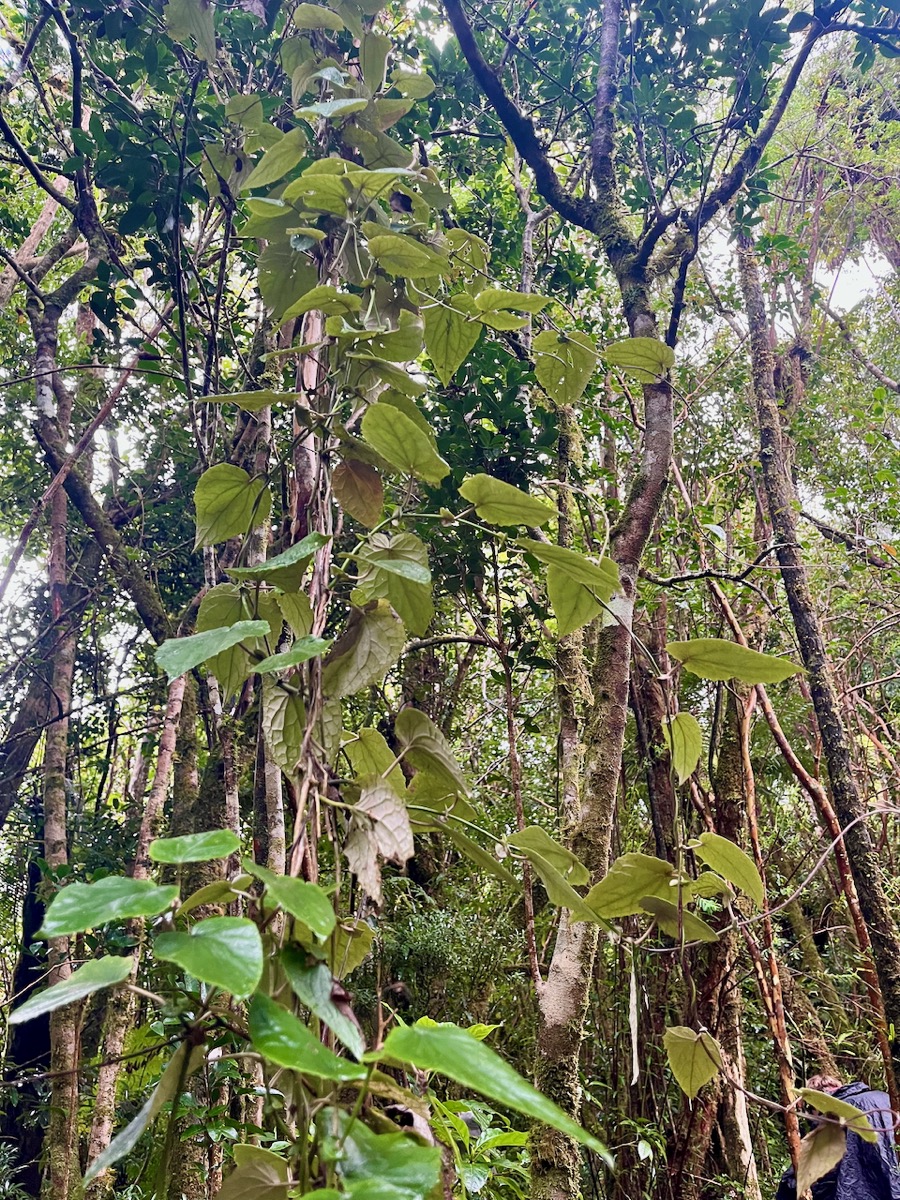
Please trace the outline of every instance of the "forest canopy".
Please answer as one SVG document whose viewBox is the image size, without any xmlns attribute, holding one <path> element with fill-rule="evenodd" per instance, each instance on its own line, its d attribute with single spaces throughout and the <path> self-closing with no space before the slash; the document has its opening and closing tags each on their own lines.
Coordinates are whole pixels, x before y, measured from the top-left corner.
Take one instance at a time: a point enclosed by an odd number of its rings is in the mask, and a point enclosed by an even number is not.
<svg viewBox="0 0 900 1200">
<path fill-rule="evenodd" d="M 3 973 L 0 1196 L 20 1200 L 441 1200 L 763 1200 L 787 1170 L 793 1196 L 865 1153 L 898 1191 L 900 1183 L 892 1145 L 900 1067 L 900 489 L 900 5 L 869 0 L 776 6 L 761 1 L 333 0 L 0 0 L 0 969 Z"/>
</svg>

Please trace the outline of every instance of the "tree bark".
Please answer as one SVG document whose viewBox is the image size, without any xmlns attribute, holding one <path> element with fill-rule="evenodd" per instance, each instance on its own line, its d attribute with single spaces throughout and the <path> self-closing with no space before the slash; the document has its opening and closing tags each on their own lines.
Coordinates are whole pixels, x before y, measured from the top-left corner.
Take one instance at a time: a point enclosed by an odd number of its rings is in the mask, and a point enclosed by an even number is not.
<svg viewBox="0 0 900 1200">
<path fill-rule="evenodd" d="M 759 431 L 763 479 L 779 564 L 816 715 L 835 808 L 842 829 L 849 863 L 870 937 L 888 1024 L 900 1032 L 900 936 L 888 901 L 883 872 L 865 819 L 868 812 L 854 777 L 850 748 L 832 675 L 832 669 L 798 541 L 795 492 L 786 467 L 785 439 L 778 407 L 768 323 L 757 265 L 750 239 L 741 232 L 738 236 L 738 265 L 749 326 L 753 388 Z M 895 1069 L 900 1065 L 900 1036 L 895 1032 L 892 1047 Z"/>
</svg>

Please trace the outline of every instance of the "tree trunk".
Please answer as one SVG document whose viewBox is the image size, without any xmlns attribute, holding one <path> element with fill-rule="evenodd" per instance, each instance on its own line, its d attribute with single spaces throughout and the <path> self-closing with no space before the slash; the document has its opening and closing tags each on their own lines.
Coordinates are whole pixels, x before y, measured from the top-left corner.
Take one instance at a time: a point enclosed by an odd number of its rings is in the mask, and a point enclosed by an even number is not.
<svg viewBox="0 0 900 1200">
<path fill-rule="evenodd" d="M 785 441 L 777 400 L 768 323 L 757 266 L 750 239 L 743 232 L 738 235 L 738 259 L 742 289 L 749 323 L 753 389 L 759 430 L 763 478 L 769 514 L 776 540 L 776 552 L 808 680 L 829 777 L 834 806 L 844 834 L 844 841 L 862 912 L 869 931 L 888 1024 L 900 1032 L 900 937 L 887 897 L 881 865 L 865 820 L 868 811 L 854 779 L 849 745 L 832 676 L 831 666 L 797 538 L 796 497 L 786 466 Z M 896 1031 L 892 1046 L 895 1068 L 900 1062 L 900 1037 Z"/>
</svg>

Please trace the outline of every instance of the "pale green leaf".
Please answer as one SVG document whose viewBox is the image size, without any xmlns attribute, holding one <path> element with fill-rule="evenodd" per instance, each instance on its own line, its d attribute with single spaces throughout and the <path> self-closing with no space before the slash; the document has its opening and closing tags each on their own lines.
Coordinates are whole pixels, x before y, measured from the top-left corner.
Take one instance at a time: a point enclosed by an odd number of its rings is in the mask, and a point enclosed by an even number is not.
<svg viewBox="0 0 900 1200">
<path fill-rule="evenodd" d="M 759 908 L 764 908 L 764 890 L 762 880 L 756 865 L 746 853 L 732 841 L 711 832 L 705 832 L 700 835 L 698 844 L 692 844 L 693 852 L 704 861 L 706 865 L 734 886 L 749 896 Z"/>
<path fill-rule="evenodd" d="M 289 626 L 296 637 L 301 638 L 308 636 L 312 628 L 313 616 L 309 599 L 304 593 L 279 594 L 275 598 L 277 606 Z"/>
<path fill-rule="evenodd" d="M 124 982 L 131 974 L 134 960 L 131 956 L 121 957 L 104 956 L 87 962 L 62 981 L 33 995 L 24 1003 L 10 1013 L 8 1022 L 13 1025 L 23 1023 L 85 998 L 95 992 Z"/>
<path fill-rule="evenodd" d="M 605 918 L 623 917 L 640 912 L 643 906 L 641 902 L 644 897 L 655 895 L 668 899 L 675 889 L 670 885 L 676 874 L 671 864 L 664 860 L 639 853 L 630 852 L 619 857 L 612 864 L 606 876 L 592 888 L 585 898 L 586 905 Z"/>
<path fill-rule="evenodd" d="M 187 47 L 193 42 L 198 58 L 211 63 L 215 61 L 217 54 L 214 21 L 214 10 L 209 0 L 168 0 L 163 10 L 163 16 L 169 35 L 178 43 Z"/>
<path fill-rule="evenodd" d="M 470 319 L 469 313 L 473 305 L 471 298 L 464 294 L 452 298 L 444 304 L 430 305 L 423 310 L 425 333 L 425 348 L 442 383 L 447 387 L 458 369 L 466 359 L 480 337 L 481 323 Z"/>
<path fill-rule="evenodd" d="M 449 466 L 438 454 L 430 440 L 411 419 L 392 406 L 384 406 L 376 403 L 368 407 L 362 419 L 361 432 L 366 442 L 379 454 L 398 470 L 418 477 L 435 486 L 439 484 L 449 472 Z"/>
<path fill-rule="evenodd" d="M 241 190 L 269 186 L 277 182 L 298 165 L 303 158 L 309 139 L 305 130 L 298 127 L 283 134 L 278 142 L 269 148 L 242 184 Z"/>
<path fill-rule="evenodd" d="M 832 1094 L 805 1087 L 794 1090 L 796 1094 L 807 1104 L 826 1115 L 835 1118 L 870 1144 L 878 1144 L 878 1133 L 870 1123 L 866 1112 Z"/>
<path fill-rule="evenodd" d="M 535 365 L 535 373 L 539 383 L 550 398 L 560 404 L 571 404 L 576 402 L 584 391 L 596 365 L 597 355 L 594 341 L 586 334 L 575 332 L 564 334 L 548 330 L 540 333 L 534 338 L 532 346 Z"/>
<path fill-rule="evenodd" d="M 245 411 L 256 413 L 269 406 L 292 404 L 296 402 L 297 396 L 296 392 L 282 392 L 269 389 L 259 389 L 261 390 L 208 396 L 202 398 L 202 403 L 233 403 Z"/>
<path fill-rule="evenodd" d="M 409 236 L 397 233 L 385 233 L 368 238 L 368 251 L 382 268 L 391 275 L 409 278 L 419 278 L 449 273 L 450 265 L 446 255 L 424 244 Z"/>
<path fill-rule="evenodd" d="M 547 570 L 547 594 L 557 622 L 558 636 L 563 637 L 582 627 L 596 617 L 603 609 L 602 605 L 596 598 L 592 590 L 576 582 L 559 567 L 550 565 Z"/>
<path fill-rule="evenodd" d="M 590 878 L 588 870 L 572 852 L 556 841 L 540 826 L 530 826 L 508 837 L 507 842 L 510 846 L 525 851 L 530 849 L 539 853 L 558 870 L 569 884 L 579 886 L 587 884 Z"/>
<path fill-rule="evenodd" d="M 273 239 L 265 247 L 259 257 L 257 279 L 259 290 L 265 304 L 276 320 L 280 320 L 285 311 L 316 284 L 316 270 L 309 256 L 294 249 L 289 240 Z M 311 208 L 321 207 L 310 198 L 306 203 Z M 346 206 L 341 211 L 346 215 Z M 302 185 L 302 180 L 294 182 Z M 326 206 L 325 211 L 333 211 Z"/>
<path fill-rule="evenodd" d="M 702 731 L 697 721 L 690 713 L 682 712 L 665 720 L 662 727 L 662 736 L 670 754 L 678 782 L 682 784 L 692 775 L 698 764 L 702 753 L 703 743 Z"/>
<path fill-rule="evenodd" d="M 363 79 L 366 86 L 373 95 L 383 87 L 388 55 L 393 47 L 392 39 L 382 34 L 371 31 L 366 31 L 363 36 L 360 47 L 359 56 Z"/>
<path fill-rule="evenodd" d="M 331 645 L 331 640 L 308 636 L 298 639 L 288 650 L 267 657 L 254 665 L 254 670 L 258 673 L 280 671 L 306 662 L 325 653 Z"/>
<path fill-rule="evenodd" d="M 202 474 L 195 490 L 196 528 L 195 549 L 248 533 L 251 528 L 267 523 L 271 509 L 271 496 L 265 478 L 252 478 L 240 467 L 223 463 L 210 468 Z"/>
<path fill-rule="evenodd" d="M 717 1043 L 711 1035 L 705 1032 L 698 1033 L 687 1027 L 676 1027 L 667 1028 L 664 1037 L 664 1043 L 670 1068 L 681 1089 L 691 1098 L 722 1069 L 722 1057 Z"/>
<path fill-rule="evenodd" d="M 424 713 L 412 707 L 405 707 L 396 718 L 394 730 L 403 752 L 405 760 L 418 771 L 437 780 L 450 791 L 466 795 L 468 790 L 462 771 L 445 737 L 431 719 Z"/>
<path fill-rule="evenodd" d="M 604 349 L 603 355 L 607 363 L 634 377 L 642 383 L 653 383 L 661 380 L 674 364 L 675 358 L 673 349 L 659 339 L 644 337 L 632 337 L 611 344 Z"/>
<path fill-rule="evenodd" d="M 391 83 L 402 95 L 416 99 L 426 98 L 434 91 L 435 85 L 431 77 L 422 72 L 415 72 L 401 67 L 393 71 L 391 78 Z"/>
<path fill-rule="evenodd" d="M 350 762 L 355 778 L 376 777 L 384 777 L 400 796 L 405 791 L 405 781 L 402 770 L 387 742 L 380 732 L 372 728 L 364 728 L 346 738 L 341 747 Z"/>
<path fill-rule="evenodd" d="M 491 287 L 479 293 L 475 298 L 475 304 L 480 312 L 490 312 L 504 310 L 512 310 L 530 313 L 538 313 L 550 303 L 550 298 L 531 293 L 507 290 L 501 288 Z"/>
<path fill-rule="evenodd" d="M 344 28 L 344 24 L 340 17 L 329 9 L 319 5 L 310 3 L 300 3 L 293 11 L 292 18 L 294 25 L 300 29 L 325 29 L 338 32 Z"/>
<path fill-rule="evenodd" d="M 326 893 L 315 884 L 289 876 L 281 876 L 245 858 L 244 867 L 265 884 L 268 899 L 308 927 L 314 934 L 323 939 L 329 937 L 335 928 L 336 918 L 331 901 Z"/>
<path fill-rule="evenodd" d="M 359 312 L 361 305 L 361 297 L 351 293 L 342 292 L 332 285 L 320 285 L 313 288 L 288 308 L 283 315 L 283 320 L 287 321 L 311 311 L 317 311 L 327 315 L 345 315 Z"/>
<path fill-rule="evenodd" d="M 718 940 L 718 934 L 708 923 L 683 908 L 679 909 L 677 905 L 656 895 L 644 897 L 641 902 L 642 909 L 652 915 L 660 929 L 675 940 L 679 940 L 683 936 L 686 941 L 714 942 Z"/>
<path fill-rule="evenodd" d="M 314 121 L 318 119 L 333 120 L 341 119 L 363 110 L 368 106 L 369 100 L 360 97 L 336 99 L 314 102 L 297 109 L 297 116 Z"/>
<path fill-rule="evenodd" d="M 799 672 L 802 668 L 791 660 L 761 653 L 727 640 L 715 638 L 703 638 L 669 643 L 666 647 L 667 652 L 689 671 L 703 678 L 720 681 L 736 678 L 748 684 L 766 684 L 780 682 Z"/>
<path fill-rule="evenodd" d="M 846 1151 L 847 1135 L 846 1130 L 838 1125 L 823 1124 L 801 1139 L 799 1148 L 796 1179 L 797 1196 L 805 1196 L 814 1183 L 820 1179 L 840 1163 Z"/>
<path fill-rule="evenodd" d="M 524 525 L 540 527 L 547 524 L 555 514 L 555 510 L 547 503 L 507 483 L 482 473 L 467 477 L 459 489 L 460 495 L 474 505 L 479 518 L 490 523 L 508 526 Z"/>
</svg>

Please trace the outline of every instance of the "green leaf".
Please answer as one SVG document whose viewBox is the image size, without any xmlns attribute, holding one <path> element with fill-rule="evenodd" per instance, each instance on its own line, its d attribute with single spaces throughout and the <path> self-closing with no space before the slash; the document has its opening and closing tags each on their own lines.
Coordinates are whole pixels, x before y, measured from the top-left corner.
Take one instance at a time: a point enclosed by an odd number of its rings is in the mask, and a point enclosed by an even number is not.
<svg viewBox="0 0 900 1200">
<path fill-rule="evenodd" d="M 229 568 L 229 574 L 236 579 L 258 581 L 271 584 L 286 592 L 296 592 L 301 587 L 305 569 L 317 551 L 329 543 L 330 537 L 314 532 L 273 558 L 250 567 Z"/>
<path fill-rule="evenodd" d="M 268 1060 L 276 1065 L 318 1078 L 342 1082 L 365 1078 L 367 1068 L 342 1058 L 323 1045 L 313 1033 L 292 1013 L 262 994 L 257 994 L 252 1000 L 249 1011 L 249 1032 L 254 1048 Z"/>
<path fill-rule="evenodd" d="M 119 876 L 110 876 L 90 884 L 75 882 L 61 889 L 53 899 L 48 907 L 40 933 L 40 937 L 51 938 L 82 932 L 101 926 L 111 921 L 155 916 L 171 906 L 178 896 L 178 886 L 158 886 L 148 880 L 135 880 Z"/>
<path fill-rule="evenodd" d="M 305 925 L 320 938 L 324 939 L 330 936 L 336 926 L 336 918 L 332 904 L 326 893 L 315 884 L 288 876 L 281 876 L 245 858 L 244 867 L 265 884 L 268 898 Z"/>
<path fill-rule="evenodd" d="M 284 134 L 272 147 L 268 149 L 241 186 L 242 191 L 253 188 L 269 186 L 277 182 L 286 174 L 297 166 L 303 158 L 309 139 L 304 128 L 298 127 Z"/>
<path fill-rule="evenodd" d="M 712 1036 L 705 1032 L 698 1033 L 687 1027 L 668 1027 L 663 1038 L 670 1068 L 681 1089 L 691 1098 L 722 1069 L 722 1059 L 718 1044 Z"/>
<path fill-rule="evenodd" d="M 364 728 L 352 735 L 348 735 L 341 748 L 347 757 L 356 778 L 384 777 L 400 796 L 405 791 L 405 781 L 401 768 L 383 735 L 374 728 Z"/>
<path fill-rule="evenodd" d="M 347 458 L 335 468 L 332 475 L 332 487 L 336 500 L 347 514 L 364 525 L 371 528 L 380 522 L 384 503 L 384 490 L 380 475 L 374 467 L 355 459 Z"/>
<path fill-rule="evenodd" d="M 492 874 L 504 884 L 520 887 L 519 883 L 511 873 L 497 860 L 495 856 L 486 850 L 448 820 L 439 822 L 439 827 L 444 835 L 468 858 L 483 870 Z"/>
<path fill-rule="evenodd" d="M 383 87 L 388 54 L 393 47 L 392 39 L 384 35 L 370 31 L 366 31 L 363 36 L 360 47 L 359 56 L 363 79 L 366 86 L 373 95 Z"/>
<path fill-rule="evenodd" d="M 703 638 L 670 643 L 665 647 L 668 653 L 683 664 L 688 671 L 703 678 L 720 681 L 736 678 L 748 684 L 764 684 L 780 682 L 799 672 L 803 668 L 787 659 L 761 653 L 724 639 L 712 638 Z"/>
<path fill-rule="evenodd" d="M 231 582 L 212 587 L 202 599 L 197 615 L 197 631 L 204 631 L 233 626 L 239 621 L 251 618 L 254 614 L 254 604 L 260 620 L 268 621 L 271 631 L 269 639 L 273 647 L 280 636 L 283 620 L 281 610 L 273 593 L 261 591 L 254 593 Z M 207 661 L 207 670 L 212 672 L 218 681 L 225 700 L 239 691 L 251 668 L 250 653 L 268 654 L 269 646 L 266 637 L 254 637 L 243 640 L 229 649 L 224 650 Z"/>
<path fill-rule="evenodd" d="M 242 468 L 223 463 L 210 468 L 203 473 L 196 487 L 194 497 L 196 512 L 196 536 L 194 549 L 224 541 L 232 537 L 247 534 L 252 527 L 266 524 L 271 511 L 271 495 L 264 478 L 252 479 Z"/>
<path fill-rule="evenodd" d="M 359 312 L 361 305 L 361 297 L 351 293 L 342 292 L 332 285 L 320 285 L 313 288 L 288 308 L 281 318 L 286 321 L 311 311 L 318 311 L 325 315 L 351 315 Z"/>
<path fill-rule="evenodd" d="M 739 847 L 731 841 L 719 835 L 709 832 L 705 832 L 699 836 L 698 844 L 690 845 L 695 854 L 699 857 L 714 871 L 734 886 L 749 896 L 759 908 L 764 908 L 764 891 L 761 877 L 754 861 Z"/>
<path fill-rule="evenodd" d="M 507 526 L 521 525 L 542 527 L 548 523 L 555 514 L 555 510 L 545 502 L 509 484 L 482 473 L 466 478 L 459 489 L 460 495 L 474 505 L 479 518 L 489 523 Z"/>
<path fill-rule="evenodd" d="M 468 790 L 463 773 L 445 737 L 431 719 L 424 713 L 412 707 L 407 707 L 400 712 L 395 721 L 394 732 L 403 752 L 405 760 L 418 771 L 438 781 L 451 792 L 467 795 Z"/>
<path fill-rule="evenodd" d="M 398 659 L 405 643 L 405 633 L 402 623 L 384 600 L 378 600 L 362 609 L 353 607 L 344 632 L 334 645 L 323 666 L 322 684 L 326 695 L 337 698 L 352 694 L 381 681 L 385 673 Z"/>
<path fill-rule="evenodd" d="M 439 1183 L 441 1171 L 441 1149 L 436 1146 L 426 1146 L 404 1133 L 376 1134 L 360 1120 L 352 1120 L 350 1114 L 336 1109 L 328 1113 L 336 1144 L 332 1151 L 344 1186 L 344 1193 L 352 1200 L 424 1200 L 433 1194 Z"/>
<path fill-rule="evenodd" d="M 414 279 L 450 273 L 450 264 L 447 256 L 409 236 L 396 233 L 383 233 L 368 238 L 368 250 L 380 267 L 391 275 Z"/>
<path fill-rule="evenodd" d="M 289 240 L 272 238 L 259 256 L 257 278 L 260 293 L 265 304 L 276 320 L 280 320 L 285 311 L 316 284 L 316 270 L 309 256 L 295 250 Z M 306 208 L 333 211 L 333 201 L 330 197 L 331 185 L 341 186 L 341 181 L 326 177 L 309 188 L 302 177 L 288 185 L 282 197 L 287 200 L 289 191 L 295 188 L 299 191 L 307 190 L 311 193 L 303 198 Z M 346 201 L 342 198 L 340 212 L 346 216 Z M 323 192 L 329 191 L 328 203 L 324 202 Z"/>
<path fill-rule="evenodd" d="M 522 329 L 528 324 L 528 318 L 516 315 L 504 310 L 484 312 L 478 318 L 482 324 L 499 331 L 508 331 Z"/>
<path fill-rule="evenodd" d="M 520 292 L 491 287 L 479 293 L 475 298 L 475 305 L 480 312 L 493 312 L 503 310 L 512 310 L 530 313 L 538 313 L 550 303 L 550 298 L 531 293 Z"/>
<path fill-rule="evenodd" d="M 294 25 L 300 29 L 326 29 L 336 32 L 344 30 L 344 24 L 340 17 L 329 9 L 312 3 L 301 3 L 294 9 L 292 18 Z"/>
<path fill-rule="evenodd" d="M 359 554 L 360 573 L 358 591 L 365 600 L 387 597 L 409 630 L 419 636 L 424 634 L 434 615 L 431 588 L 431 578 L 426 547 L 418 537 L 409 533 L 396 535 L 392 538 L 382 534 L 371 535 L 369 543 Z"/>
<path fill-rule="evenodd" d="M 301 753 L 306 727 L 306 710 L 301 696 L 281 687 L 269 673 L 263 675 L 262 700 L 262 716 L 264 737 L 274 761 L 286 775 L 293 776 Z"/>
<path fill-rule="evenodd" d="M 201 398 L 203 403 L 233 403 L 245 411 L 255 413 L 267 407 L 274 405 L 294 404 L 298 395 L 294 392 L 282 392 L 269 389 L 259 389 L 261 390 L 208 396 Z"/>
<path fill-rule="evenodd" d="M 548 565 L 547 582 L 548 595 L 557 619 L 559 636 L 564 636 L 579 628 L 595 617 L 621 586 L 618 568 L 612 559 L 605 557 L 596 562 L 573 550 L 527 538 L 519 538 L 516 543 L 540 561 Z"/>
<path fill-rule="evenodd" d="M 414 843 L 409 817 L 403 802 L 389 782 L 377 778 L 362 785 L 360 796 L 355 806 L 358 812 L 362 812 L 371 820 L 378 851 L 386 859 L 402 867 L 414 853 Z"/>
<path fill-rule="evenodd" d="M 613 862 L 605 878 L 593 887 L 585 898 L 586 905 L 604 918 L 617 918 L 635 914 L 643 910 L 642 898 L 653 895 L 668 899 L 674 892 L 671 882 L 675 879 L 675 871 L 671 864 L 664 860 L 639 853 L 631 852 L 621 856 Z"/>
<path fill-rule="evenodd" d="M 365 98 L 343 98 L 314 102 L 297 109 L 297 116 L 313 121 L 318 119 L 335 120 L 347 117 L 368 107 L 369 101 Z"/>
<path fill-rule="evenodd" d="M 263 673 L 283 670 L 308 661 L 325 653 L 331 646 L 331 640 L 308 636 L 298 639 L 289 650 L 267 657 L 255 665 L 254 670 L 258 673 Z"/>
<path fill-rule="evenodd" d="M 223 901 L 228 901 L 238 898 L 241 894 L 252 881 L 250 875 L 243 875 L 234 880 L 222 879 L 217 880 L 198 889 L 189 895 L 179 906 L 176 912 L 176 917 L 181 917 L 199 907 L 206 905 L 217 905 Z"/>
<path fill-rule="evenodd" d="M 620 368 L 624 372 L 631 375 L 643 383 L 653 383 L 662 379 L 675 362 L 674 351 L 660 339 L 646 337 L 632 337 L 609 345 L 603 350 L 603 355 L 609 365 Z"/>
<path fill-rule="evenodd" d="M 263 949 L 259 931 L 253 922 L 245 918 L 216 916 L 198 921 L 189 932 L 169 932 L 158 935 L 153 946 L 155 956 L 161 960 L 174 962 L 186 972 L 201 981 L 220 988 L 239 1000 L 252 994 L 260 980 L 263 968 Z"/>
<path fill-rule="evenodd" d="M 402 309 L 398 318 L 398 323 L 395 328 L 376 332 L 369 342 L 367 348 L 371 354 L 388 360 L 395 363 L 405 363 L 417 359 L 421 352 L 423 344 L 423 325 L 421 317 Z"/>
<path fill-rule="evenodd" d="M 558 870 L 569 884 L 579 886 L 588 884 L 590 876 L 588 870 L 573 853 L 557 842 L 540 826 L 530 826 L 508 837 L 506 842 L 515 848 L 525 851 L 530 849 L 539 853 Z"/>
<path fill-rule="evenodd" d="M 311 961 L 294 947 L 288 947 L 282 952 L 280 961 L 292 989 L 302 1004 L 321 1020 L 356 1059 L 361 1059 L 365 1051 L 365 1042 L 359 1025 L 352 1014 L 346 994 L 325 963 Z M 334 998 L 335 994 L 341 999 L 344 1007 L 339 1007 Z"/>
<path fill-rule="evenodd" d="M 235 1169 L 228 1175 L 216 1196 L 216 1200 L 288 1200 L 289 1190 L 289 1164 L 280 1156 L 261 1147 L 246 1144 L 234 1146 Z"/>
<path fill-rule="evenodd" d="M 435 86 L 434 82 L 425 72 L 416 72 L 401 68 L 393 71 L 391 78 L 392 85 L 405 96 L 417 99 L 425 98 L 433 93 Z"/>
<path fill-rule="evenodd" d="M 559 567 L 551 566 L 547 568 L 547 595 L 556 618 L 558 636 L 564 637 L 587 624 L 603 611 L 603 605 L 596 599 L 592 590 L 575 582 Z"/>
<path fill-rule="evenodd" d="M 690 713 L 681 712 L 663 722 L 662 735 L 669 752 L 679 784 L 683 784 L 693 773 L 699 762 L 702 753 L 703 743 L 702 731 L 697 721 Z"/>
<path fill-rule="evenodd" d="M 181 864 L 227 858 L 240 848 L 240 840 L 232 830 L 221 829 L 200 833 L 154 840 L 149 845 L 149 856 L 151 861 L 169 864 Z"/>
<path fill-rule="evenodd" d="M 214 21 L 214 11 L 209 0 L 168 0 L 163 10 L 164 19 L 169 35 L 181 45 L 189 46 L 191 39 L 196 47 L 197 58 L 213 63 L 217 55 Z"/>
<path fill-rule="evenodd" d="M 607 924 L 593 909 L 587 906 L 584 899 L 567 881 L 557 866 L 537 850 L 527 845 L 521 850 L 543 883 L 551 903 L 570 910 L 572 923 L 585 922 L 595 924 Z"/>
<path fill-rule="evenodd" d="M 374 931 L 367 921 L 360 919 L 351 919 L 344 921 L 336 927 L 331 937 L 326 960 L 336 978 L 343 979 L 348 975 L 366 959 L 370 952 L 374 939 Z"/>
<path fill-rule="evenodd" d="M 845 1129 L 837 1125 L 823 1124 L 801 1139 L 799 1148 L 796 1180 L 798 1196 L 804 1196 L 812 1185 L 835 1167 L 842 1159 L 846 1151 L 847 1134 Z"/>
<path fill-rule="evenodd" d="M 312 627 L 313 617 L 309 598 L 303 593 L 277 595 L 276 600 L 277 606 L 295 636 L 301 638 L 308 636 Z"/>
<path fill-rule="evenodd" d="M 577 401 L 584 391 L 596 365 L 597 355 L 594 341 L 586 334 L 575 332 L 564 334 L 548 330 L 540 333 L 534 338 L 532 346 L 535 365 L 535 374 L 541 386 L 550 398 L 560 404 L 571 404 Z"/>
<path fill-rule="evenodd" d="M 157 665 L 166 672 L 170 682 L 205 662 L 246 640 L 268 635 L 271 631 L 268 621 L 243 620 L 228 627 L 210 629 L 187 637 L 166 640 L 156 650 L 154 655 Z"/>
<path fill-rule="evenodd" d="M 709 924 L 683 908 L 679 910 L 678 906 L 670 901 L 654 895 L 644 897 L 641 905 L 644 911 L 652 914 L 661 930 L 677 941 L 683 936 L 686 941 L 718 942 L 718 934 Z"/>
<path fill-rule="evenodd" d="M 87 962 L 62 981 L 33 995 L 24 1003 L 10 1013 L 8 1022 L 13 1025 L 23 1023 L 85 998 L 95 992 L 124 982 L 131 973 L 135 961 L 131 956 L 121 957 L 104 956 Z"/>
<path fill-rule="evenodd" d="M 718 875 L 710 871 L 702 871 L 696 879 L 684 883 L 683 895 L 688 899 L 721 897 L 727 902 L 731 902 L 734 898 L 734 893 L 731 887 Z"/>
<path fill-rule="evenodd" d="M 182 1043 L 171 1058 L 154 1091 L 133 1120 L 113 1138 L 107 1147 L 89 1166 L 84 1177 L 84 1185 L 88 1184 L 133 1150 L 142 1135 L 155 1119 L 164 1106 L 174 1100 L 183 1091 L 189 1077 L 197 1070 L 204 1060 L 204 1047 L 189 1047 L 187 1043 Z"/>
<path fill-rule="evenodd" d="M 481 323 L 470 319 L 469 313 L 474 306 L 470 296 L 464 294 L 450 298 L 445 304 L 427 306 L 423 311 L 426 350 L 442 383 L 446 387 L 478 341 L 481 333 Z"/>
<path fill-rule="evenodd" d="M 377 403 L 368 406 L 361 423 L 361 432 L 366 442 L 394 467 L 401 472 L 413 474 L 436 487 L 450 471 L 449 465 L 438 454 L 430 440 L 412 420 L 394 407 Z"/>
<path fill-rule="evenodd" d="M 442 1024 L 436 1027 L 398 1027 L 391 1030 L 379 1055 L 365 1057 L 407 1063 L 421 1070 L 438 1072 L 465 1088 L 475 1091 L 503 1105 L 559 1130 L 599 1154 L 611 1165 L 612 1160 L 605 1146 L 570 1118 L 552 1101 L 540 1093 L 487 1045 L 474 1039 L 456 1025 Z"/>
<path fill-rule="evenodd" d="M 311 174 L 308 169 L 296 180 L 290 182 L 284 190 L 282 198 L 286 203 L 293 204 L 297 202 L 305 209 L 325 212 L 345 218 L 348 211 L 349 190 L 346 179 L 342 176 L 322 174 Z M 311 269 L 305 278 L 305 286 L 295 289 L 281 311 L 290 311 L 289 306 L 298 301 L 317 286 L 316 272 Z"/>
<path fill-rule="evenodd" d="M 870 1144 L 878 1144 L 878 1133 L 870 1123 L 867 1115 L 863 1110 L 831 1094 L 805 1087 L 794 1090 L 796 1094 L 806 1103 L 825 1115 L 836 1118 Z"/>
</svg>

